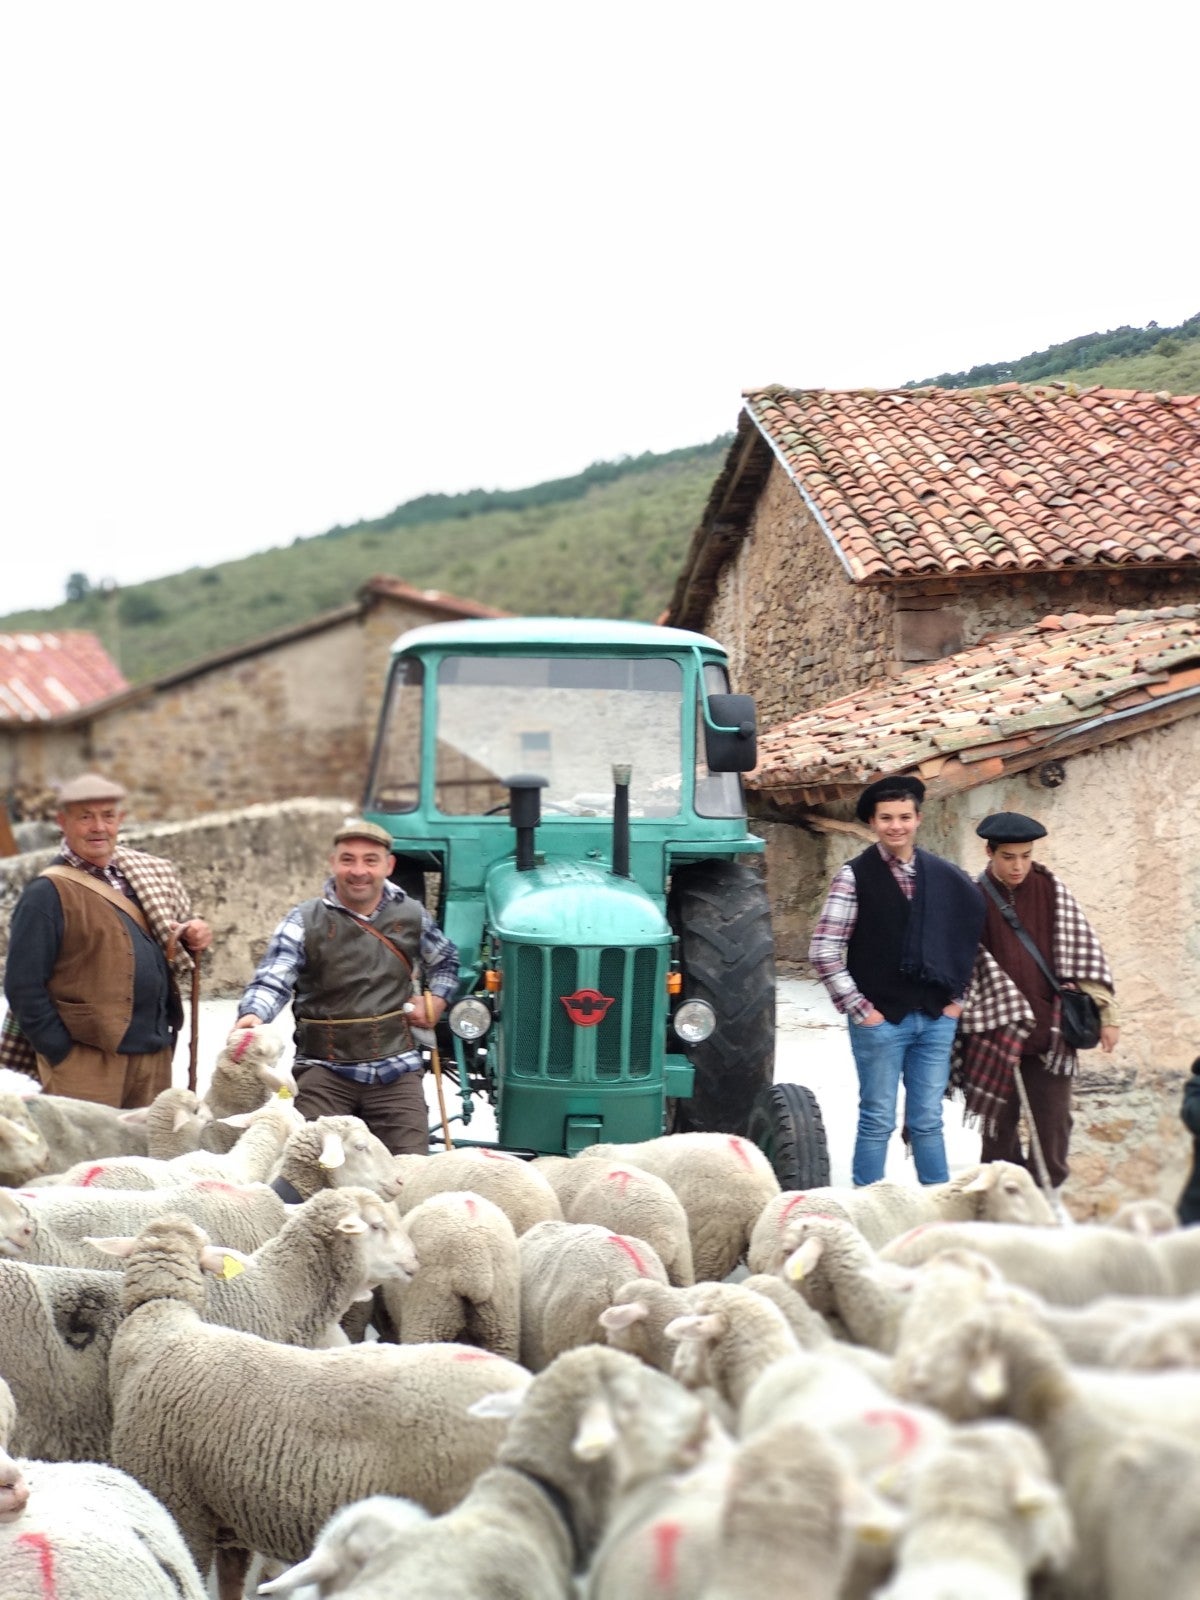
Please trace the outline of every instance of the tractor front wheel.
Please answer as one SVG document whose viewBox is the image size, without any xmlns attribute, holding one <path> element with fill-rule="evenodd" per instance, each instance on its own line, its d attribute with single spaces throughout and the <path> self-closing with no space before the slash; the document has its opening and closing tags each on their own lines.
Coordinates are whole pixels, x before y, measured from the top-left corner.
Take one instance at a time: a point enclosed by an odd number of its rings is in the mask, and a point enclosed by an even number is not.
<svg viewBox="0 0 1200 1600">
<path fill-rule="evenodd" d="M 682 867 L 674 875 L 667 910 L 678 940 L 685 998 L 706 1000 L 715 1010 L 717 1025 L 709 1039 L 687 1051 L 696 1074 L 691 1098 L 674 1102 L 670 1124 L 677 1130 L 746 1133 L 756 1094 L 773 1079 L 775 1036 L 775 965 L 769 903 L 762 879 L 756 871 L 738 863 L 716 860 Z"/>
<path fill-rule="evenodd" d="M 830 1168 L 826 1135 L 818 1102 L 812 1090 L 806 1086 L 788 1082 L 769 1085 L 759 1092 L 751 1114 L 747 1136 L 768 1156 L 782 1189 L 797 1190 L 829 1186 Z"/>
</svg>

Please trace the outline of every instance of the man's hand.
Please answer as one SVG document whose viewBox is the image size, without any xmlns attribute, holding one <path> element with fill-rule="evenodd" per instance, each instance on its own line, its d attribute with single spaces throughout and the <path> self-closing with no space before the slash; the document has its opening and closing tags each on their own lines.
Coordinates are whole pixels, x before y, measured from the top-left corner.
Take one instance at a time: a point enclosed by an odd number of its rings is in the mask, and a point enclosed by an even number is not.
<svg viewBox="0 0 1200 1600">
<path fill-rule="evenodd" d="M 1112 1053 L 1119 1040 L 1119 1026 L 1102 1026 L 1100 1034 L 1100 1046 L 1105 1053 Z"/>
<path fill-rule="evenodd" d="M 952 1002 L 943 1007 L 942 1015 L 956 1019 L 960 1017 L 964 1008 L 962 1002 Z"/>
<path fill-rule="evenodd" d="M 194 954 L 199 954 L 211 946 L 213 938 L 212 928 L 202 919 L 193 918 L 182 924 L 172 924 L 172 932 L 188 951 Z"/>
<path fill-rule="evenodd" d="M 446 999 L 426 990 L 423 994 L 415 994 L 405 1006 L 405 1010 L 414 1026 L 425 1028 L 433 1028 L 446 1010 Z"/>
<path fill-rule="evenodd" d="M 233 1029 L 242 1029 L 263 1026 L 263 1020 L 255 1014 L 245 1014 L 237 1019 L 233 1025 Z"/>
<path fill-rule="evenodd" d="M 859 1025 L 869 1027 L 879 1026 L 885 1019 L 882 1013 L 872 1006 L 868 1012 L 860 1019 Z"/>
</svg>

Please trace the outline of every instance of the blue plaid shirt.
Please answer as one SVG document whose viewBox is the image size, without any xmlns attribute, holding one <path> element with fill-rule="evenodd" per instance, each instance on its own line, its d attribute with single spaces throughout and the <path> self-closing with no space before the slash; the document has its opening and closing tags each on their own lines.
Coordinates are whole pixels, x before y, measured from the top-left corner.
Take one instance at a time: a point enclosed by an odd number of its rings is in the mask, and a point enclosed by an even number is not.
<svg viewBox="0 0 1200 1600">
<path fill-rule="evenodd" d="M 239 1015 L 253 1014 L 270 1023 L 292 999 L 298 976 L 305 964 L 305 932 L 299 907 L 293 908 L 274 930 L 265 954 L 239 1004 Z M 425 975 L 425 986 L 449 1004 L 458 989 L 458 950 L 423 907 L 418 957 Z M 419 1049 L 400 1055 L 361 1063 L 334 1063 L 296 1055 L 295 1066 L 321 1065 L 356 1082 L 366 1084 L 387 1084 L 405 1073 L 420 1069 L 424 1063 Z M 336 895 L 333 878 L 327 880 L 322 893 L 326 903 L 348 911 Z M 390 882 L 384 882 L 381 904 L 404 897 L 403 891 Z M 370 923 L 374 916 L 358 919 Z"/>
</svg>

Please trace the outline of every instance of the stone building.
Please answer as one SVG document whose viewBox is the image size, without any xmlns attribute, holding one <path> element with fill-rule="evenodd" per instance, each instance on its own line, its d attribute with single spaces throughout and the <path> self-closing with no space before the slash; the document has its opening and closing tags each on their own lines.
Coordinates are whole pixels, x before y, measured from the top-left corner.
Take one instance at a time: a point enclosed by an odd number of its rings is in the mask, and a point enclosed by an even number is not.
<svg viewBox="0 0 1200 1600">
<path fill-rule="evenodd" d="M 970 391 L 755 391 L 746 395 L 734 442 L 693 539 L 664 621 L 710 634 L 728 646 L 736 688 L 756 695 L 763 727 L 915 663 L 950 655 L 988 635 L 1065 611 L 1102 614 L 1200 601 L 1200 398 L 1065 386 L 1006 386 Z"/>
<path fill-rule="evenodd" d="M 27 816 L 53 809 L 54 786 L 81 770 L 98 767 L 127 787 L 133 820 L 173 819 L 305 795 L 358 797 L 362 793 L 392 643 L 404 630 L 429 623 L 500 615 L 490 608 L 433 590 L 417 590 L 395 578 L 368 579 L 349 604 L 139 684 L 63 710 L 48 701 L 38 716 L 0 722 L 0 770 L 11 808 Z"/>
</svg>

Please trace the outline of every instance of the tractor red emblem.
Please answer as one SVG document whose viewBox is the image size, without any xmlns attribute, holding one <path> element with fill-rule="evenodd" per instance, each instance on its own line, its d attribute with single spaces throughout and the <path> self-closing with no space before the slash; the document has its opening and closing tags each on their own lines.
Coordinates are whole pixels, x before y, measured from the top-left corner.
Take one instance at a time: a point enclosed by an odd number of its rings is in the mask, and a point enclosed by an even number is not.
<svg viewBox="0 0 1200 1600">
<path fill-rule="evenodd" d="M 594 1027 L 602 1020 L 616 998 L 605 996 L 595 989 L 580 989 L 574 993 L 560 998 L 572 1022 L 581 1027 Z"/>
</svg>

